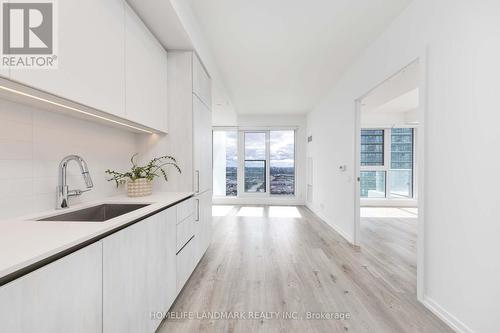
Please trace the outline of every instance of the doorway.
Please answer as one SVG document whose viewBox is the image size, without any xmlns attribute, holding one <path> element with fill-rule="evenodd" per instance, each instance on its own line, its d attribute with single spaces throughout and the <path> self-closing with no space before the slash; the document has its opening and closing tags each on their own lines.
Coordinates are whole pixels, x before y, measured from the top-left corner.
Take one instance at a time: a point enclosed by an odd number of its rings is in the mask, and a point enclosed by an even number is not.
<svg viewBox="0 0 500 333">
<path fill-rule="evenodd" d="M 386 269 L 388 275 L 397 270 L 398 281 L 393 281 L 398 287 L 416 295 L 420 300 L 423 292 L 423 238 L 424 234 L 423 195 L 423 169 L 425 85 L 423 56 L 409 64 L 356 100 L 356 139 L 355 158 L 356 162 L 355 203 L 355 244 L 367 251 L 381 260 L 381 269 Z"/>
</svg>

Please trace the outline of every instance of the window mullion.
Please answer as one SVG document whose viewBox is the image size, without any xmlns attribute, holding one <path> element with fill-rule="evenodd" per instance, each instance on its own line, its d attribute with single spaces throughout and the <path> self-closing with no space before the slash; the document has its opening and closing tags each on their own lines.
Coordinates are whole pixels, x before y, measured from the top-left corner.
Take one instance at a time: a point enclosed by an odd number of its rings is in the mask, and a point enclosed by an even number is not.
<svg viewBox="0 0 500 333">
<path fill-rule="evenodd" d="M 385 145 L 384 149 L 385 151 L 384 166 L 386 173 L 385 182 L 386 180 L 386 198 L 390 198 L 391 196 L 391 182 L 390 180 L 391 174 L 390 168 L 391 170 L 392 147 L 391 142 L 392 144 L 392 129 L 388 129 L 384 130 L 384 139 Z"/>
<path fill-rule="evenodd" d="M 270 196 L 270 149 L 270 132 L 268 129 L 266 132 L 266 190 L 267 196 Z"/>
<path fill-rule="evenodd" d="M 244 196 L 245 194 L 244 181 L 245 177 L 244 172 L 245 174 L 244 166 L 245 168 L 245 140 L 244 131 L 238 131 L 238 151 L 237 149 L 238 164 L 239 166 L 237 172 L 237 182 L 238 196 Z"/>
</svg>

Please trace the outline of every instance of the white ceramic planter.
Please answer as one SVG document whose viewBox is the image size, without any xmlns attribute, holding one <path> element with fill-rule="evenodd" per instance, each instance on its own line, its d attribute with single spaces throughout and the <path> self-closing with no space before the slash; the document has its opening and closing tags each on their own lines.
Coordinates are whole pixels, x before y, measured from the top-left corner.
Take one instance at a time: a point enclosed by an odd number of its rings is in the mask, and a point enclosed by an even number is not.
<svg viewBox="0 0 500 333">
<path fill-rule="evenodd" d="M 138 197 L 147 196 L 152 194 L 152 181 L 150 181 L 146 179 L 138 179 L 134 181 L 128 181 L 127 184 L 127 192 L 129 197 Z"/>
</svg>

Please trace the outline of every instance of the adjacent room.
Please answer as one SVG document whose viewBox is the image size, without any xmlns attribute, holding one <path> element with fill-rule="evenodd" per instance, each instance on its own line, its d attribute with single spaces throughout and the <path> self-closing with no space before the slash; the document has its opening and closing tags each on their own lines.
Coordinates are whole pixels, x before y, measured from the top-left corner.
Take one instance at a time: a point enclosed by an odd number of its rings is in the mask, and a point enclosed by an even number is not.
<svg viewBox="0 0 500 333">
<path fill-rule="evenodd" d="M 498 195 L 498 173 L 500 140 L 498 103 L 500 68 L 500 1 L 490 0 L 49 0 L 0 0 L 0 309 L 0 333 L 92 333 L 263 332 L 500 333 L 500 283 Z"/>
<path fill-rule="evenodd" d="M 421 82 L 425 82 L 420 62 L 415 61 L 402 69 L 378 85 L 359 100 L 358 108 L 360 133 L 359 148 L 359 185 L 356 189 L 359 194 L 357 205 L 360 210 L 358 219 L 359 237 L 358 244 L 366 254 L 375 258 L 380 264 L 377 268 L 390 278 L 392 283 L 407 294 L 409 298 L 417 299 L 417 275 L 418 265 L 424 265 L 423 261 L 417 263 L 417 254 L 418 244 L 422 244 L 424 235 L 418 233 L 419 182 L 418 167 L 422 165 L 417 162 L 418 156 L 425 152 L 417 146 L 424 140 L 416 138 L 423 135 L 423 119 L 419 93 Z M 425 223 L 422 218 L 419 223 Z"/>
</svg>

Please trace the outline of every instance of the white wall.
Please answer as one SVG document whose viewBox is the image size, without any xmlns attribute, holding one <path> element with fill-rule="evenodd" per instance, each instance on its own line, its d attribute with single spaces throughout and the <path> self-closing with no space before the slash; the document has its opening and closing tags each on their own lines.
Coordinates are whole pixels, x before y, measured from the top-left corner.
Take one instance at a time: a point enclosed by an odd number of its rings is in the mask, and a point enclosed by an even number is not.
<svg viewBox="0 0 500 333">
<path fill-rule="evenodd" d="M 414 123 L 418 121 L 417 110 L 412 110 L 405 112 L 361 112 L 361 128 L 379 128 L 384 127 L 388 128 L 400 126 L 409 126 L 410 123 Z"/>
<path fill-rule="evenodd" d="M 183 26 L 185 31 L 191 40 L 193 46 L 206 68 L 212 79 L 212 109 L 214 118 L 221 116 L 225 119 L 232 118 L 234 122 L 235 115 L 230 93 L 225 85 L 225 81 L 219 70 L 212 52 L 198 23 L 198 19 L 194 12 L 190 1 L 182 0 L 170 0 L 170 1 L 178 16 Z"/>
<path fill-rule="evenodd" d="M 226 168 L 227 166 L 226 161 L 227 151 L 226 136 L 226 132 L 219 131 L 219 132 L 213 132 L 213 193 L 214 196 L 226 196 Z"/>
<path fill-rule="evenodd" d="M 310 207 L 326 219 L 328 223 L 352 239 L 354 220 L 354 101 L 419 56 L 427 45 L 427 77 L 428 93 L 425 134 L 425 271 L 424 302 L 459 330 L 481 332 L 500 332 L 500 323 L 498 319 L 500 287 L 500 262 L 497 257 L 500 252 L 500 224 L 496 209 L 499 199 L 500 178 L 496 177 L 500 160 L 498 149 L 500 142 L 498 99 L 500 60 L 500 2 L 491 0 L 478 1 L 456 0 L 421 0 L 413 2 L 405 11 L 347 72 L 320 104 L 308 115 L 308 131 L 314 138 L 308 153 L 314 160 L 314 201 Z M 342 173 L 335 169 L 340 164 L 348 165 L 348 172 Z"/>
<path fill-rule="evenodd" d="M 70 204 L 98 199 L 118 194 L 122 191 L 116 189 L 114 184 L 106 181 L 105 169 L 125 169 L 129 167 L 129 158 L 136 150 L 136 135 L 130 132 L 51 112 L 42 110 L 0 99 L 0 220 L 34 213 L 55 208 L 56 188 L 58 181 L 58 164 L 64 156 L 71 154 L 81 155 L 87 161 L 94 184 L 94 189 L 78 198 L 70 198 Z M 68 166 L 68 183 L 71 188 L 85 188 L 78 165 L 72 162 Z"/>
</svg>

